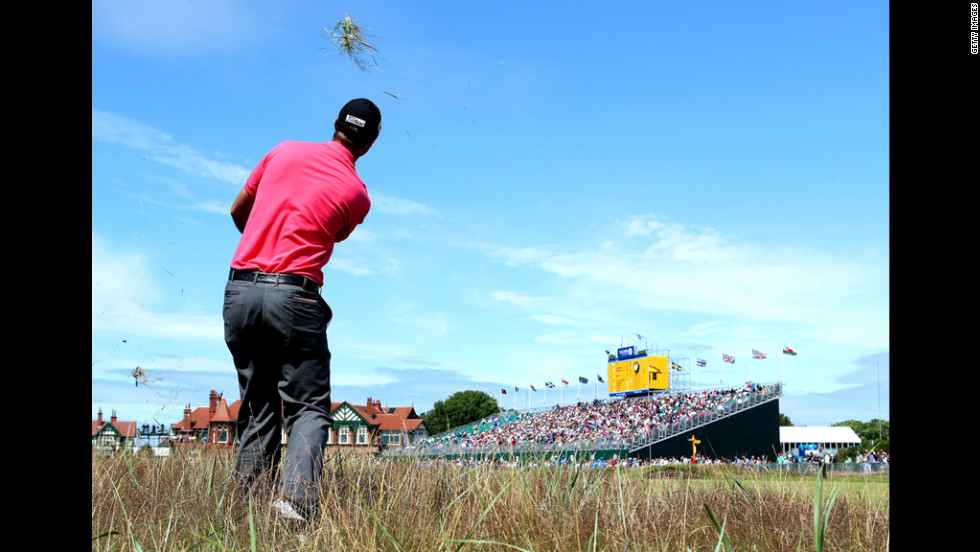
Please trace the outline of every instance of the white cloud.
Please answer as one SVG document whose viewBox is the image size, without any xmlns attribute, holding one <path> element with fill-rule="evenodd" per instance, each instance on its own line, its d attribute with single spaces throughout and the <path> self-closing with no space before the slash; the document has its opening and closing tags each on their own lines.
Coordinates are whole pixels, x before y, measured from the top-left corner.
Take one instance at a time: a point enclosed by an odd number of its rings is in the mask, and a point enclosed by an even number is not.
<svg viewBox="0 0 980 552">
<path fill-rule="evenodd" d="M 542 298 L 534 297 L 510 291 L 504 291 L 494 291 L 490 293 L 490 297 L 494 300 L 510 303 L 516 306 L 524 307 L 528 307 L 539 304 L 545 299 Z"/>
<path fill-rule="evenodd" d="M 430 215 L 437 214 L 435 210 L 423 204 L 408 199 L 391 197 L 376 191 L 370 191 L 372 208 L 387 214 L 407 215 L 418 214 L 425 214 Z"/>
<path fill-rule="evenodd" d="M 180 169 L 191 174 L 240 186 L 246 181 L 251 169 L 237 164 L 211 159 L 197 152 L 187 145 L 178 143 L 169 135 L 148 125 L 117 115 L 92 108 L 92 137 L 95 141 L 122 146 L 147 153 L 147 159 Z"/>
<path fill-rule="evenodd" d="M 369 243 L 377 240 L 377 234 L 369 229 L 364 229 L 363 225 L 357 227 L 354 232 L 350 234 L 346 241 L 361 243 Z"/>
<path fill-rule="evenodd" d="M 431 337 L 441 337 L 447 332 L 449 324 L 449 317 L 444 313 L 430 313 L 426 314 L 405 314 L 390 318 L 394 322 L 411 325 L 412 327 L 421 329 L 424 335 Z"/>
<path fill-rule="evenodd" d="M 857 342 L 873 332 L 880 343 L 883 322 L 887 334 L 887 321 L 876 319 L 874 313 L 887 311 L 887 293 L 882 297 L 875 284 L 881 268 L 823 253 L 736 242 L 716 229 L 661 221 L 651 217 L 636 217 L 623 224 L 619 236 L 605 237 L 597 247 L 563 251 L 540 247 L 508 247 L 478 246 L 489 255 L 509 266 L 540 271 L 556 275 L 553 305 L 575 305 L 584 313 L 600 313 L 612 320 L 617 312 L 667 311 L 762 322 L 795 323 L 805 327 L 818 328 L 828 338 Z M 690 328 L 695 336 L 718 328 L 716 324 Z M 562 313 L 552 313 L 537 320 L 555 322 Z M 870 331 L 859 331 L 862 324 L 872 324 Z"/>
<path fill-rule="evenodd" d="M 92 234 L 92 333 L 110 332 L 168 339 L 195 340 L 223 340 L 223 324 L 220 314 L 178 313 L 156 311 L 153 307 L 161 297 L 149 268 L 151 259 L 139 252 L 114 251 L 100 238 Z"/>
<path fill-rule="evenodd" d="M 372 359 L 376 360 L 416 356 L 420 353 L 414 348 L 388 342 L 381 342 L 373 340 L 360 340 L 355 336 L 344 336 L 339 345 L 331 344 L 331 351 L 336 354 L 341 354 L 364 360 Z M 335 330 L 331 329 L 331 335 L 336 336 Z"/>
<path fill-rule="evenodd" d="M 710 322 L 694 325 L 688 330 L 687 334 L 694 336 L 705 336 L 717 332 L 723 323 L 719 321 Z"/>
<path fill-rule="evenodd" d="M 331 369 L 331 386 L 341 386 L 360 387 L 385 385 L 395 383 L 399 380 L 392 375 L 378 370 L 365 370 L 358 368 L 352 371 L 346 371 L 342 368 Z"/>
<path fill-rule="evenodd" d="M 353 260 L 341 257 L 331 256 L 331 258 L 325 267 L 326 268 L 341 271 L 356 276 L 370 275 L 375 273 L 374 271 L 368 268 L 357 265 Z"/>
</svg>

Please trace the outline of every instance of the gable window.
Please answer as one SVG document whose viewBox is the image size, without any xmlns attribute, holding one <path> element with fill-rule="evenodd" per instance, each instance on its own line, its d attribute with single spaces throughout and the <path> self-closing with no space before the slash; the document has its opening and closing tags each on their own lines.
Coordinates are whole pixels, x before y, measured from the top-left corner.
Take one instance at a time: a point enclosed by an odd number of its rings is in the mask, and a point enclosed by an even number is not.
<svg viewBox="0 0 980 552">
<path fill-rule="evenodd" d="M 343 445 L 350 444 L 351 442 L 351 432 L 350 427 L 346 426 L 341 426 L 338 433 L 339 437 L 339 443 Z"/>
</svg>

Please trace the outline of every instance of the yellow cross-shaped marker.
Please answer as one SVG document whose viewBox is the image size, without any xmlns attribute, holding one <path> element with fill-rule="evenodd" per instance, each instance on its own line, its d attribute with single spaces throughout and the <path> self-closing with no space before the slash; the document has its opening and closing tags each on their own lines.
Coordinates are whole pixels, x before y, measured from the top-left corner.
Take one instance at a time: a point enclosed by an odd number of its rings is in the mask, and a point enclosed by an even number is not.
<svg viewBox="0 0 980 552">
<path fill-rule="evenodd" d="M 696 439 L 693 435 L 692 436 L 689 440 L 692 444 L 692 458 L 696 458 L 696 445 L 700 443 L 701 443 L 701 441 Z"/>
</svg>

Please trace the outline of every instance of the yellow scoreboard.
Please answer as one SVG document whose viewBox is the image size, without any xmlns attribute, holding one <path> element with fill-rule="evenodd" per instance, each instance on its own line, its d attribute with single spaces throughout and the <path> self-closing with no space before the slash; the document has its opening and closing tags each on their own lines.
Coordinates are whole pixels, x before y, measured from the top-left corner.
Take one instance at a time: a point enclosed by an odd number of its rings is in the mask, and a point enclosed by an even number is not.
<svg viewBox="0 0 980 552">
<path fill-rule="evenodd" d="M 627 396 L 637 394 L 645 394 L 652 390 L 668 390 L 668 361 L 667 357 L 647 355 L 646 351 L 635 351 L 634 347 L 625 347 L 617 350 L 617 357 L 610 358 L 607 368 L 609 396 Z"/>
</svg>

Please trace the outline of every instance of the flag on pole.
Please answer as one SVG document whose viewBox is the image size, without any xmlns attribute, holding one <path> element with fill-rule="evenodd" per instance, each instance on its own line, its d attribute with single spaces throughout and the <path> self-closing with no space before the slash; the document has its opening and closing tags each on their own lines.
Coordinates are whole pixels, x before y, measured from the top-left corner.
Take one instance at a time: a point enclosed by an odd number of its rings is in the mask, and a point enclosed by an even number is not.
<svg viewBox="0 0 980 552">
<path fill-rule="evenodd" d="M 752 358 L 755 359 L 763 359 L 768 358 L 766 354 L 761 352 L 754 349 L 752 349 Z"/>
<path fill-rule="evenodd" d="M 637 334 L 637 340 L 642 340 L 645 338 L 639 334 Z"/>
<path fill-rule="evenodd" d="M 567 386 L 568 384 L 569 386 L 569 382 L 563 379 L 561 380 L 563 384 Z"/>
<path fill-rule="evenodd" d="M 676 370 L 679 371 L 683 370 L 682 369 L 680 365 L 673 361 L 671 361 L 671 367 Z"/>
<path fill-rule="evenodd" d="M 519 391 L 519 387 L 517 386 L 515 386 L 514 389 L 515 393 Z"/>
<path fill-rule="evenodd" d="M 604 382 L 603 377 L 602 379 L 601 375 L 597 374 L 597 378 L 599 382 Z"/>
<path fill-rule="evenodd" d="M 725 362 L 734 364 L 735 360 L 733 356 L 725 354 L 722 354 L 723 360 Z"/>
<path fill-rule="evenodd" d="M 699 367 L 706 367 L 706 360 L 698 358 L 696 360 L 698 368 Z"/>
<path fill-rule="evenodd" d="M 792 356 L 796 356 L 797 352 L 794 350 L 784 346 L 783 349 L 783 354 L 789 355 Z"/>
<path fill-rule="evenodd" d="M 502 388 L 501 389 L 501 394 L 507 394 L 507 393 L 506 389 Z"/>
<path fill-rule="evenodd" d="M 555 384 L 552 382 L 546 382 L 546 388 L 555 388 Z"/>
<path fill-rule="evenodd" d="M 531 391 L 536 392 L 536 388 L 532 385 L 530 385 L 530 387 Z"/>
<path fill-rule="evenodd" d="M 580 383 L 588 383 L 589 380 L 587 378 L 579 376 L 579 378 L 578 378 Z"/>
</svg>

